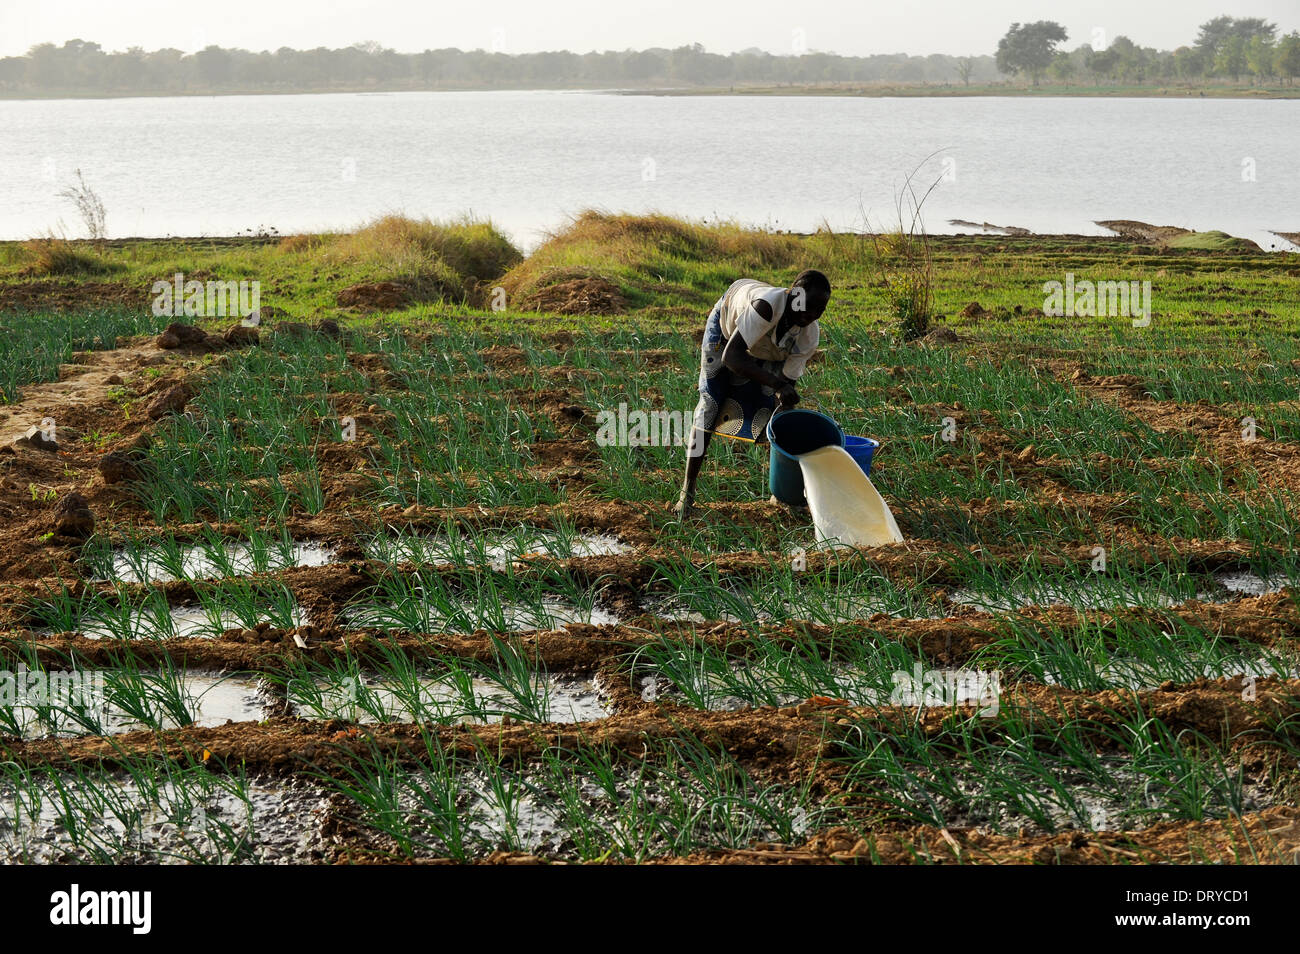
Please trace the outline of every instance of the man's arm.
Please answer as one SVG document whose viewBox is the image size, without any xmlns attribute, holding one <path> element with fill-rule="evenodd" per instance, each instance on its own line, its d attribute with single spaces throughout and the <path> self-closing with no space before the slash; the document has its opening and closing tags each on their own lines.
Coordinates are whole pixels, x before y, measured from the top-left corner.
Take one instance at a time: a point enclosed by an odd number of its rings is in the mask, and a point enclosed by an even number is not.
<svg viewBox="0 0 1300 954">
<path fill-rule="evenodd" d="M 784 375 L 771 373 L 765 370 L 749 352 L 747 342 L 738 330 L 732 335 L 723 351 L 722 359 L 724 366 L 750 380 L 756 381 L 775 390 L 783 406 L 790 407 L 798 403 L 799 397 L 791 382 Z M 756 302 L 754 308 L 766 321 L 771 321 L 772 313 L 768 303 L 760 300 Z"/>
</svg>

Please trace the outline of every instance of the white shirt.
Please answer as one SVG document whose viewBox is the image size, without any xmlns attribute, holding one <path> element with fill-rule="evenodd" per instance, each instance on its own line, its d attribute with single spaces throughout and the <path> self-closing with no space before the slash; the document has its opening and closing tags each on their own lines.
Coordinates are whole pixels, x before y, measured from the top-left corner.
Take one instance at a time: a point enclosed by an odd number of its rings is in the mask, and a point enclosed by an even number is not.
<svg viewBox="0 0 1300 954">
<path fill-rule="evenodd" d="M 796 380 L 803 374 L 807 362 L 816 349 L 819 341 L 819 321 L 814 321 L 804 327 L 792 325 L 778 342 L 774 335 L 787 306 L 788 290 L 750 279 L 740 279 L 732 284 L 717 304 L 723 336 L 729 340 L 738 330 L 752 355 L 755 359 L 784 362 L 782 372 L 787 379 Z M 768 322 L 753 306 L 759 299 L 766 301 L 771 308 L 772 319 Z"/>
</svg>

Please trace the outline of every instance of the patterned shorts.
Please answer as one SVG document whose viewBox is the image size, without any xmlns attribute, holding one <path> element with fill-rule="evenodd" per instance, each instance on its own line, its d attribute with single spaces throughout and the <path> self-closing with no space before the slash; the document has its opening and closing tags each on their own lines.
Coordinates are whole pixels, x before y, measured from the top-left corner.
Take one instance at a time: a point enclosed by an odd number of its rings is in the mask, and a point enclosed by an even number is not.
<svg viewBox="0 0 1300 954">
<path fill-rule="evenodd" d="M 727 341 L 722 332 L 720 310 L 715 307 L 708 319 L 701 348 L 701 367 L 698 388 L 700 396 L 694 415 L 693 423 L 695 428 L 724 436 L 763 443 L 767 442 L 766 427 L 775 407 L 776 397 L 773 389 L 728 370 L 723 364 L 722 357 Z M 761 367 L 773 374 L 781 373 L 783 362 L 758 360 Z"/>
</svg>

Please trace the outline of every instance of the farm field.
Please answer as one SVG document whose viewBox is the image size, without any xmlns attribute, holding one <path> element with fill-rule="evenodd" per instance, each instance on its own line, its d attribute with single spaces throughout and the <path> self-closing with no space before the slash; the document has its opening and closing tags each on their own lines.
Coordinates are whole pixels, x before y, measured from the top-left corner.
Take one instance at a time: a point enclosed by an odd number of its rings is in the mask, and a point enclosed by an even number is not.
<svg viewBox="0 0 1300 954">
<path fill-rule="evenodd" d="M 935 319 L 926 334 L 904 341 L 890 310 L 890 253 L 853 236 L 793 236 L 590 213 L 526 258 L 477 225 L 427 229 L 388 220 L 352 236 L 110 242 L 64 273 L 33 276 L 29 248 L 0 247 L 0 654 L 0 668 L 49 685 L 71 673 L 98 674 L 106 706 L 0 706 L 0 861 L 270 863 L 478 862 L 999 864 L 1294 863 L 1300 856 L 1300 555 L 1300 255 L 1232 250 L 1176 250 L 1069 236 L 933 238 Z M 871 471 L 908 542 L 873 549 L 817 549 L 808 514 L 768 501 L 766 449 L 715 446 L 702 472 L 696 518 L 674 518 L 684 448 L 597 440 L 605 414 L 693 409 L 704 315 L 734 277 L 786 282 L 803 267 L 823 268 L 836 289 L 801 396 L 850 430 L 882 441 Z M 199 278 L 262 279 L 263 322 L 238 332 L 229 319 L 155 317 L 149 287 L 179 271 Z M 1152 281 L 1152 320 L 1044 316 L 1044 283 L 1067 276 Z M 401 300 L 371 308 L 338 303 L 343 287 L 381 283 Z M 164 342 L 157 336 L 175 319 L 213 333 Z M 52 418 L 55 447 L 15 439 Z"/>
</svg>

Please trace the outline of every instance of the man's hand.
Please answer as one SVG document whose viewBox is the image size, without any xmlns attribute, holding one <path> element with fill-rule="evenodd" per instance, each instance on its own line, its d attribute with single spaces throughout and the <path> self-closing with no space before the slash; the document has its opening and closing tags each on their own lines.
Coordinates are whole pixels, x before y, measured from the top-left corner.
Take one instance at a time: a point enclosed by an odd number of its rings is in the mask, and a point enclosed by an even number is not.
<svg viewBox="0 0 1300 954">
<path fill-rule="evenodd" d="M 749 353 L 747 345 L 741 333 L 737 332 L 732 335 L 724 349 L 722 359 L 724 366 L 739 375 L 773 389 L 778 399 L 778 407 L 791 408 L 799 403 L 800 398 L 791 381 L 783 375 L 769 372 Z"/>
</svg>

